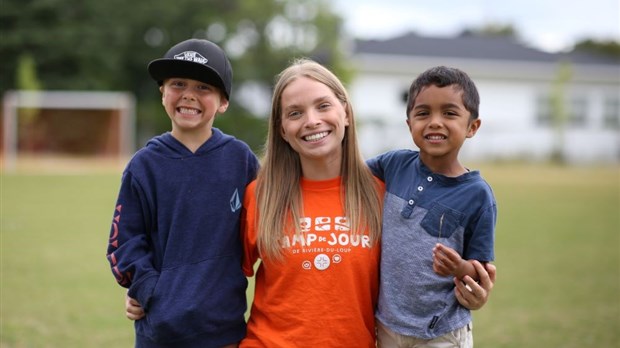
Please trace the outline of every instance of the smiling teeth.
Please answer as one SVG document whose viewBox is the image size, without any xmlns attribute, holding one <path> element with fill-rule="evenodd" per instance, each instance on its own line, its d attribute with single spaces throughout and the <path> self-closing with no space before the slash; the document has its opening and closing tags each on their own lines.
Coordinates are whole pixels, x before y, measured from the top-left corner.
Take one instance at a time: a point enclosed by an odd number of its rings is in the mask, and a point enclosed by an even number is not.
<svg viewBox="0 0 620 348">
<path fill-rule="evenodd" d="M 310 135 L 303 138 L 307 141 L 316 141 L 321 139 L 327 136 L 328 134 L 328 132 L 322 132 L 320 133 Z"/>
<path fill-rule="evenodd" d="M 186 108 L 181 108 L 183 107 L 179 108 L 179 112 L 185 114 L 197 114 L 199 113 L 198 110 L 194 109 Z"/>
<path fill-rule="evenodd" d="M 427 136 L 428 139 L 433 140 L 442 140 L 446 138 L 445 136 L 439 135 L 431 135 Z"/>
</svg>

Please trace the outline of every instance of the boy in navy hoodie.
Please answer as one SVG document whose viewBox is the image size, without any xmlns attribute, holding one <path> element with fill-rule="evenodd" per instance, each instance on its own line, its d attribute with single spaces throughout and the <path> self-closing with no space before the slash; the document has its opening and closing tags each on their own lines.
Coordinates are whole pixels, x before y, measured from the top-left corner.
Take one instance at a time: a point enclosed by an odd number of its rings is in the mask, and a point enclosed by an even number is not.
<svg viewBox="0 0 620 348">
<path fill-rule="evenodd" d="M 254 179 L 259 165 L 256 157 L 246 144 L 212 127 L 216 114 L 223 114 L 229 105 L 232 81 L 231 65 L 222 49 L 208 40 L 191 39 L 174 45 L 162 58 L 149 62 L 148 72 L 159 85 L 163 105 L 172 123 L 171 131 L 155 137 L 134 155 L 124 171 L 114 214 L 107 251 L 107 258 L 117 282 L 128 289 L 128 300 L 142 309 L 146 315 L 135 323 L 136 347 L 235 347 L 245 335 L 246 288 L 248 283 L 241 269 L 241 248 L 239 230 L 242 196 L 247 184 Z"/>
</svg>

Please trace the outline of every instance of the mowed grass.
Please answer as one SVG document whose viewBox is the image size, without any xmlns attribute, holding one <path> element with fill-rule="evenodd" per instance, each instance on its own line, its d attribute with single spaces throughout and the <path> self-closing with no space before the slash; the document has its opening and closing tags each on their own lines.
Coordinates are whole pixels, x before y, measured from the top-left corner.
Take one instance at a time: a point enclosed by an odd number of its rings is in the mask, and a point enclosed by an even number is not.
<svg viewBox="0 0 620 348">
<path fill-rule="evenodd" d="M 536 166 L 485 166 L 480 169 L 494 189 L 498 203 L 499 215 L 496 236 L 496 264 L 498 268 L 498 278 L 488 305 L 474 315 L 474 340 L 479 347 L 617 347 L 620 341 L 620 167 L 594 168 L 544 167 Z"/>
<path fill-rule="evenodd" d="M 618 166 L 593 168 L 525 165 L 476 165 L 493 187 L 498 201 L 499 209 L 496 243 L 498 278 L 489 303 L 474 315 L 474 338 L 477 347 L 613 347 L 620 341 L 620 170 Z M 77 175 L 2 175 L 1 218 L 0 347 L 133 347 L 133 326 L 124 316 L 124 290 L 114 282 L 105 257 L 109 229 L 121 174 L 92 173 Z"/>
</svg>

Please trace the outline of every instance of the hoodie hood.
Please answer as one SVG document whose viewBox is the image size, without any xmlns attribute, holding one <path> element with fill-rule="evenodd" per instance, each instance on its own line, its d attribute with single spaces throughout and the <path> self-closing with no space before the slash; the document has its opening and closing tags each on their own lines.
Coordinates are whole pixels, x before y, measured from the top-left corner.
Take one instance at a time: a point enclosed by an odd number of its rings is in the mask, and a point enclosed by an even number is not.
<svg viewBox="0 0 620 348">
<path fill-rule="evenodd" d="M 168 158 L 174 158 L 178 159 L 196 156 L 201 156 L 218 149 L 222 147 L 235 138 L 223 133 L 218 128 L 212 128 L 212 136 L 193 153 L 182 143 L 172 136 L 170 132 L 167 132 L 153 138 L 148 141 L 145 147 L 147 151 L 151 151 Z"/>
</svg>

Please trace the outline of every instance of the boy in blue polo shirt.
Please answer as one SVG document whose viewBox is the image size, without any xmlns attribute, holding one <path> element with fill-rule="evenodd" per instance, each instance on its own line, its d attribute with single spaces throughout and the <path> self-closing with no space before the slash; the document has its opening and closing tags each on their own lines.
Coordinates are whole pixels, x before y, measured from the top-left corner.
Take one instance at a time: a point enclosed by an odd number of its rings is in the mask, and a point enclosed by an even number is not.
<svg viewBox="0 0 620 348">
<path fill-rule="evenodd" d="M 405 150 L 390 151 L 368 161 L 373 173 L 386 183 L 383 222 L 380 292 L 376 316 L 378 329 L 378 348 L 403 347 L 473 347 L 470 311 L 459 304 L 454 294 L 455 283 L 469 277 L 477 279 L 474 259 L 484 264 L 494 259 L 494 234 L 497 212 L 495 199 L 492 190 L 477 171 L 470 171 L 459 162 L 458 153 L 465 140 L 475 135 L 481 123 L 478 117 L 479 99 L 477 88 L 468 75 L 457 69 L 440 66 L 429 69 L 417 77 L 410 86 L 407 107 L 407 125 L 419 151 Z"/>
<path fill-rule="evenodd" d="M 246 144 L 212 127 L 216 115 L 224 113 L 228 108 L 232 84 L 232 67 L 221 47 L 207 40 L 190 39 L 177 44 L 169 49 L 163 58 L 152 61 L 148 66 L 149 75 L 159 84 L 164 108 L 173 125 L 171 131 L 155 137 L 133 156 L 123 174 L 107 250 L 107 258 L 117 282 L 128 289 L 128 316 L 135 320 L 136 339 L 135 347 L 161 348 L 166 347 L 236 347 L 246 332 L 245 318 L 247 281 L 241 268 L 240 216 L 245 186 L 257 176 L 258 160 Z M 140 315 L 130 316 L 130 304 L 141 311 Z"/>
</svg>

